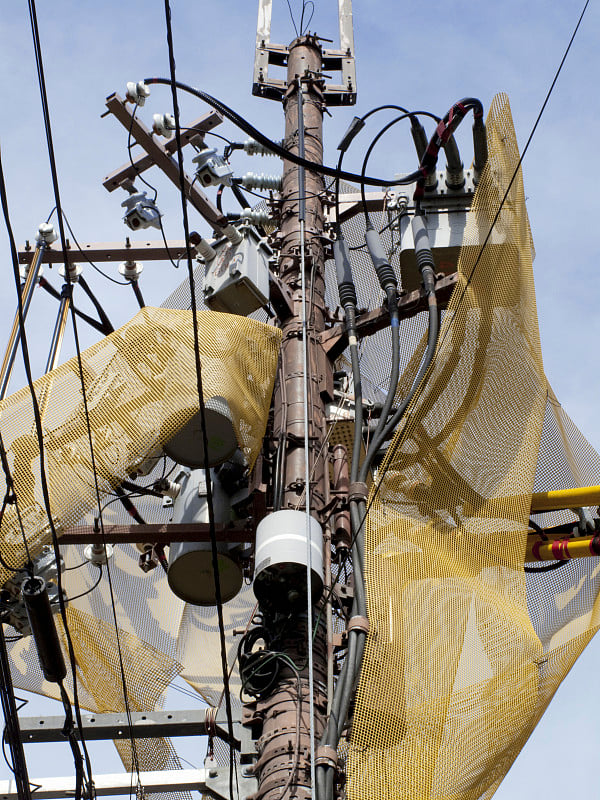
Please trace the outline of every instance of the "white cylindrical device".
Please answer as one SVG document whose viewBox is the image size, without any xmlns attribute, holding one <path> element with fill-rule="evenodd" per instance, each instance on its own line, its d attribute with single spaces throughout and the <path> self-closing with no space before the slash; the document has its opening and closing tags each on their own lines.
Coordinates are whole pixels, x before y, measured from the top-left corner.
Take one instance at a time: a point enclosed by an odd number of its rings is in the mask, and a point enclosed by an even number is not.
<svg viewBox="0 0 600 800">
<path fill-rule="evenodd" d="M 320 525 L 314 517 L 308 516 L 308 533 L 307 528 L 307 516 L 304 511 L 287 509 L 271 513 L 260 522 L 256 530 L 254 593 L 262 606 L 283 609 L 300 604 L 307 596 L 307 535 L 310 535 L 311 568 L 312 580 L 312 599 L 314 604 L 320 599 L 323 588 L 323 533 Z"/>
<path fill-rule="evenodd" d="M 172 542 L 169 549 L 168 581 L 171 589 L 176 595 L 185 601 L 195 605 L 212 606 L 216 604 L 216 588 L 212 560 L 212 546 L 210 542 Z M 174 502 L 173 523 L 209 523 L 209 517 L 204 470 L 195 470 L 181 480 L 181 491 Z M 242 570 L 238 561 L 231 557 L 230 552 L 236 546 L 225 542 L 217 542 L 217 558 L 222 602 L 230 600 L 238 593 L 242 585 L 243 577 Z M 230 499 L 211 471 L 212 481 L 212 497 L 215 523 L 227 523 L 231 518 Z"/>
</svg>

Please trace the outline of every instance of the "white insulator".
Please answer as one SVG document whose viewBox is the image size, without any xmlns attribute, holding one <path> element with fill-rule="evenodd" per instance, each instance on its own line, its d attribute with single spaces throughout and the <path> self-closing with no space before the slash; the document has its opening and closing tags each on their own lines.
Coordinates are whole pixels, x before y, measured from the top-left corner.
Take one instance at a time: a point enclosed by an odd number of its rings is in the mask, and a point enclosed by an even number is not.
<svg viewBox="0 0 600 800">
<path fill-rule="evenodd" d="M 244 151 L 249 155 L 272 156 L 276 156 L 276 154 L 263 145 L 251 138 L 250 138 L 244 142 L 243 147 Z M 282 146 L 282 142 L 276 142 L 276 144 Z"/>
<path fill-rule="evenodd" d="M 242 220 L 253 225 L 263 225 L 271 221 L 271 217 L 268 211 L 264 209 L 257 209 L 245 208 L 241 215 Z"/>
<path fill-rule="evenodd" d="M 242 235 L 239 232 L 233 225 L 229 224 L 228 226 L 224 227 L 222 232 L 233 245 L 237 245 L 241 243 L 243 239 Z"/>
<path fill-rule="evenodd" d="M 58 234 L 55 231 L 52 225 L 48 223 L 41 223 L 39 226 L 37 235 L 36 236 L 36 244 L 40 245 L 43 241 L 48 245 L 52 244 L 58 238 Z"/>
<path fill-rule="evenodd" d="M 138 280 L 143 270 L 143 263 L 129 260 L 120 264 L 118 268 L 120 274 L 129 281 Z"/>
<path fill-rule="evenodd" d="M 150 90 L 143 81 L 138 82 L 127 82 L 126 87 L 126 99 L 135 104 L 141 107 L 144 106 L 146 98 L 150 95 Z"/>
<path fill-rule="evenodd" d="M 175 129 L 175 121 L 173 115 L 166 113 L 168 114 L 153 114 L 153 129 L 154 133 L 167 139 L 171 138 Z"/>
<path fill-rule="evenodd" d="M 257 174 L 249 172 L 240 179 L 243 187 L 250 190 L 256 189 L 263 190 L 271 190 L 280 191 L 282 187 L 282 176 L 275 175 Z"/>
<path fill-rule="evenodd" d="M 216 256 L 216 252 L 214 248 L 204 239 L 200 239 L 200 241 L 194 245 L 197 256 L 202 258 L 207 263 L 213 260 Z"/>
<path fill-rule="evenodd" d="M 71 282 L 77 282 L 82 272 L 82 266 L 79 264 L 69 263 L 69 274 Z M 65 270 L 64 265 L 60 266 L 58 271 L 60 276 L 64 278 L 66 274 Z"/>
</svg>

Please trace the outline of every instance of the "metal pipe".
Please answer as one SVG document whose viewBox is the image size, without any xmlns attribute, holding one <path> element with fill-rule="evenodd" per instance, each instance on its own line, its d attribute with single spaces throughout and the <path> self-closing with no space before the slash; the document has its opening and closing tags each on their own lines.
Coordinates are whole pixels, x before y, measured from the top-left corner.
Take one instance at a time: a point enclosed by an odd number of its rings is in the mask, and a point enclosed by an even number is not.
<svg viewBox="0 0 600 800">
<path fill-rule="evenodd" d="M 45 369 L 45 374 L 56 368 L 60 355 L 70 306 L 72 289 L 70 284 L 64 284 L 61 293 L 61 298 L 59 308 L 51 342 L 49 354 Z"/>
<path fill-rule="evenodd" d="M 531 505 L 531 513 L 538 513 L 558 510 L 600 505 L 600 486 L 592 486 L 590 487 L 580 487 L 572 489 L 541 492 L 532 494 Z"/>
<path fill-rule="evenodd" d="M 20 323 L 19 314 L 17 310 L 0 372 L 0 400 L 5 399 L 20 339 Z M 37 246 L 23 286 L 21 290 L 23 313 L 23 321 L 26 318 L 42 263 L 47 244 L 43 239 Z"/>
<path fill-rule="evenodd" d="M 600 556 L 600 535 L 590 536 L 567 538 L 550 538 L 546 540 L 536 537 L 534 541 L 529 541 L 534 537 L 528 537 L 527 548 L 525 562 L 567 560 Z"/>
</svg>

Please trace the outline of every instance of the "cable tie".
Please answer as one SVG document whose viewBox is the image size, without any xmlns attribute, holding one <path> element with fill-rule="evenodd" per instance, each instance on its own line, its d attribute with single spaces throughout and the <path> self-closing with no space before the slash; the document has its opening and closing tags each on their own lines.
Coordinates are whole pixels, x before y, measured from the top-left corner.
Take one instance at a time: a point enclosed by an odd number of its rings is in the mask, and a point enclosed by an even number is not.
<svg viewBox="0 0 600 800">
<path fill-rule="evenodd" d="M 350 501 L 360 502 L 361 501 L 366 501 L 368 496 L 368 488 L 366 483 L 357 481 L 351 483 L 349 487 L 349 492 L 348 496 Z"/>
<path fill-rule="evenodd" d="M 338 762 L 338 755 L 337 750 L 330 746 L 326 745 L 318 746 L 316 753 L 315 764 L 323 766 L 329 766 L 336 769 Z"/>
<path fill-rule="evenodd" d="M 364 616 L 357 615 L 350 618 L 347 628 L 348 632 L 355 630 L 368 634 L 370 628 L 368 619 Z"/>
</svg>

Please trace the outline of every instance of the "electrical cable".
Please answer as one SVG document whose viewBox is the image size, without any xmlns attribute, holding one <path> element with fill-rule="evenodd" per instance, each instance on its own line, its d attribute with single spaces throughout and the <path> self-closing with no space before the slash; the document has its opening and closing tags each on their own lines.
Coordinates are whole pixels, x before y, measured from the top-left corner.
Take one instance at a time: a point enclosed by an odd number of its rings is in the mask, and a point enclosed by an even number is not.
<svg viewBox="0 0 600 800">
<path fill-rule="evenodd" d="M 171 20 L 170 0 L 164 0 L 164 4 L 170 78 L 166 83 L 171 88 L 175 125 L 182 217 L 185 238 L 192 314 L 196 375 L 202 437 L 204 452 L 208 454 L 207 427 L 202 382 L 194 273 L 189 238 L 189 229 L 186 194 L 184 188 L 184 172 L 179 107 L 177 92 L 179 85 L 176 80 L 174 50 Z M 219 570 L 211 479 L 209 467 L 205 467 L 208 514 L 212 561 L 219 632 L 221 662 L 226 712 L 230 742 L 234 739 L 232 706 L 230 695 L 222 595 Z M 234 766 L 233 744 L 230 744 L 230 771 L 229 780 L 231 797 L 233 798 Z"/>
<path fill-rule="evenodd" d="M 206 103 L 214 107 L 242 130 L 281 158 L 314 172 L 350 182 L 359 183 L 363 182 L 367 185 L 380 187 L 384 186 L 407 185 L 426 178 L 428 172 L 421 169 L 403 176 L 398 176 L 392 179 L 367 176 L 363 177 L 358 174 L 343 171 L 301 158 L 270 139 L 259 131 L 244 118 L 216 98 L 207 93 L 181 82 L 177 81 L 176 87 L 196 97 Z M 147 84 L 169 85 L 171 80 L 158 77 L 150 77 L 143 80 Z"/>
<path fill-rule="evenodd" d="M 113 326 L 99 301 L 82 275 L 80 275 L 78 279 L 79 284 L 94 306 L 97 312 L 105 333 L 107 335 L 115 330 Z"/>
<path fill-rule="evenodd" d="M 290 2 L 290 0 L 287 0 L 287 3 L 292 23 L 297 37 L 300 35 L 293 15 L 292 8 Z"/>
<path fill-rule="evenodd" d="M 93 328 L 102 334 L 106 335 L 104 327 L 102 324 L 77 308 L 74 308 L 75 313 L 83 320 Z M 57 300 L 61 300 L 61 294 L 42 276 L 39 280 L 39 286 L 45 290 L 49 294 Z"/>
<path fill-rule="evenodd" d="M 65 212 L 61 208 L 61 215 L 78 250 L 83 256 L 88 264 L 98 273 L 111 282 L 117 285 L 127 285 L 127 282 L 116 280 L 99 268 L 87 255 L 79 243 L 67 218 Z"/>
<path fill-rule="evenodd" d="M 71 602 L 86 596 L 93 592 L 99 585 L 103 576 L 103 570 L 101 564 L 97 564 L 99 571 L 98 577 L 92 587 L 85 591 L 73 597 L 68 597 L 66 601 Z"/>
<path fill-rule="evenodd" d="M 154 193 L 152 200 L 154 204 L 156 201 L 158 192 L 156 188 L 146 181 L 139 170 L 135 166 L 132 155 L 132 131 L 139 104 L 135 102 L 131 117 L 130 123 L 128 131 L 127 146 L 128 155 L 130 162 L 130 164 L 137 178 L 148 188 Z"/>
<path fill-rule="evenodd" d="M 315 11 L 315 5 L 313 0 L 305 0 L 303 3 L 300 22 L 300 36 L 305 35 L 308 28 L 313 18 Z M 304 17 L 305 11 L 308 6 L 312 7 L 311 8 L 311 12 L 305 27 L 304 24 Z"/>
<path fill-rule="evenodd" d="M 66 280 L 70 285 L 70 276 L 57 173 L 42 59 L 41 48 L 35 5 L 35 0 L 28 0 L 40 92 L 55 202 L 58 213 L 58 222 L 63 253 Z M 39 410 L 31 377 L 25 333 L 23 325 L 22 336 L 22 346 L 28 381 L 30 387 L 40 451 L 40 468 L 43 495 L 51 530 L 56 562 L 60 564 L 60 552 L 57 534 L 52 516 L 44 464 L 43 445 L 43 434 Z M 59 604 L 67 641 L 73 678 L 74 705 L 79 733 L 85 756 L 87 775 L 87 790 L 93 792 L 93 783 L 91 765 L 85 741 L 78 697 L 75 657 L 67 620 L 63 595 L 60 569 L 57 574 Z M 140 780 L 139 765 L 133 732 L 116 612 L 110 567 L 107 562 L 107 574 L 111 600 L 122 686 L 128 722 L 133 761 L 139 784 Z M 82 391 L 82 395 L 98 509 L 101 507 L 91 428 L 77 325 L 77 318 L 71 304 L 71 317 Z M 104 544 L 106 544 L 102 515 L 100 510 L 100 522 Z M 18 273 L 18 266 L 15 258 L 14 268 L 16 280 Z M 21 297 L 19 292 L 20 320 L 22 325 Z"/>
<path fill-rule="evenodd" d="M 47 514 L 55 552 L 56 563 L 60 563 L 60 556 L 58 548 L 58 540 L 52 515 L 45 469 L 43 434 L 39 407 L 33 383 L 26 332 L 24 322 L 17 249 L 10 220 L 2 162 L 0 157 L 0 197 L 8 236 L 13 268 L 13 274 L 18 297 L 18 308 L 19 324 L 21 335 L 21 346 L 26 377 L 31 396 L 37 438 L 39 443 L 40 459 L 40 480 L 45 509 Z M 75 657 L 66 615 L 66 610 L 62 593 L 61 574 L 58 569 L 57 578 L 59 593 L 60 610 L 63 623 L 73 677 L 75 698 L 77 703 L 77 686 Z M 77 710 L 79 731 L 83 749 L 86 754 L 86 760 L 88 776 L 88 784 L 92 784 L 91 765 L 87 751 L 80 714 Z M 33 0 L 29 0 L 30 4 L 30 15 L 33 31 L 37 28 L 31 6 Z M 38 76 L 41 69 L 38 65 Z"/>
</svg>

